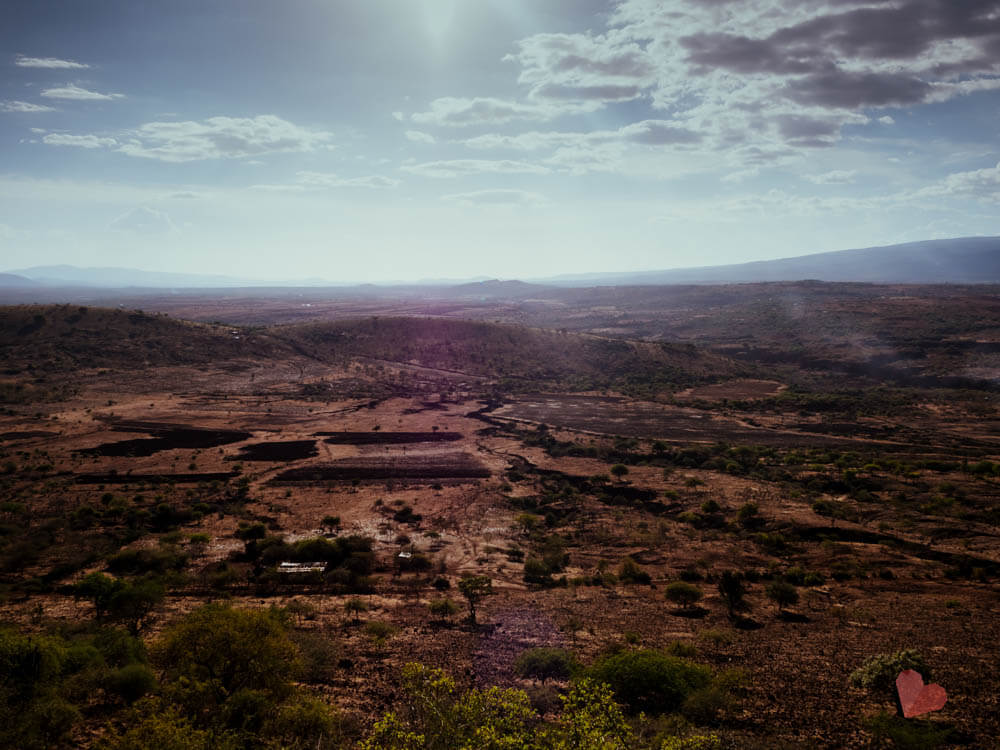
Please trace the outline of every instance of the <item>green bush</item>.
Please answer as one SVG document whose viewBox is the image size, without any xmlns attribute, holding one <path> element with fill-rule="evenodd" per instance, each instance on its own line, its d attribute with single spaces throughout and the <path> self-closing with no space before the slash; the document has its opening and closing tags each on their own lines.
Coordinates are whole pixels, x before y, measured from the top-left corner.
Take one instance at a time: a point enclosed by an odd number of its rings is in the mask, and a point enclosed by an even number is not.
<svg viewBox="0 0 1000 750">
<path fill-rule="evenodd" d="M 651 584 L 651 576 L 644 570 L 630 557 L 626 557 L 623 561 L 619 568 L 618 575 L 619 580 L 624 583 L 639 584 Z"/>
<path fill-rule="evenodd" d="M 849 676 L 850 682 L 853 686 L 885 694 L 895 695 L 895 680 L 901 672 L 910 669 L 919 672 L 925 681 L 932 679 L 930 669 L 921 654 L 917 650 L 908 649 L 892 653 L 883 653 L 875 655 L 867 660 Z"/>
<path fill-rule="evenodd" d="M 157 683 L 154 673 L 147 665 L 139 663 L 132 663 L 113 671 L 109 673 L 105 681 L 105 689 L 111 694 L 115 695 L 130 704 L 154 690 Z"/>
<path fill-rule="evenodd" d="M 659 714 L 678 710 L 689 695 L 709 685 L 712 679 L 712 674 L 709 668 L 678 657 L 672 657 L 656 650 L 645 650 L 625 651 L 604 657 L 595 663 L 588 672 L 588 676 L 599 682 L 604 682 L 611 686 L 616 698 L 631 713 Z"/>
<path fill-rule="evenodd" d="M 901 750 L 933 750 L 949 745 L 953 730 L 949 727 L 936 726 L 931 722 L 898 717 L 883 711 L 867 719 L 865 723 L 867 728 L 872 734 L 874 739 L 880 746 L 887 740 L 891 741 L 892 747 Z"/>
</svg>

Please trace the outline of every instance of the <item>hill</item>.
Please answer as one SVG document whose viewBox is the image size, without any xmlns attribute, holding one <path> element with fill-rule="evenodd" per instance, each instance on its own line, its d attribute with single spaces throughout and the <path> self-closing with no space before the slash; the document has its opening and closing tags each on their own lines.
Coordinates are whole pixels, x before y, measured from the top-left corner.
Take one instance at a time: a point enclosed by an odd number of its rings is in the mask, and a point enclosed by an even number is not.
<svg viewBox="0 0 1000 750">
<path fill-rule="evenodd" d="M 0 273 L 0 287 L 18 287 L 35 286 L 38 284 L 31 279 L 20 275 L 8 273 Z"/>
<path fill-rule="evenodd" d="M 827 252 L 781 259 L 737 264 L 633 273 L 565 275 L 538 281 L 561 286 L 651 284 L 704 284 L 812 280 L 836 282 L 901 283 L 927 284 L 932 283 L 994 283 L 1000 281 L 1000 237 L 967 237 Z"/>
<path fill-rule="evenodd" d="M 745 373 L 748 368 L 722 356 L 706 353 L 689 344 L 631 341 L 502 324 L 440 318 L 412 317 L 375 317 L 250 329 L 180 321 L 161 314 L 64 305 L 0 307 L 0 356 L 12 371 L 43 369 L 47 373 L 75 373 L 84 368 L 137 368 L 167 365 L 216 364 L 236 359 L 286 363 L 294 358 L 338 365 L 360 359 L 440 370 L 487 380 L 519 383 L 522 388 L 583 389 L 615 387 L 652 393 L 668 386 L 687 386 Z"/>
</svg>

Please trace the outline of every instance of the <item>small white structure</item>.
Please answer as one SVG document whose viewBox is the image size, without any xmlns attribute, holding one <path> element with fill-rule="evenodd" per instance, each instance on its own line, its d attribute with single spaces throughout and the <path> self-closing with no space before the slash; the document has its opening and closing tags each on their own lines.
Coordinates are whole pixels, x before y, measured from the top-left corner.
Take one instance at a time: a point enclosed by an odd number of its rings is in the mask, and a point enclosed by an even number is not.
<svg viewBox="0 0 1000 750">
<path fill-rule="evenodd" d="M 326 567 L 326 563 L 320 562 L 309 562 L 305 563 L 295 562 L 280 562 L 277 569 L 280 574 L 295 574 L 317 572 L 321 573 L 325 571 Z"/>
</svg>

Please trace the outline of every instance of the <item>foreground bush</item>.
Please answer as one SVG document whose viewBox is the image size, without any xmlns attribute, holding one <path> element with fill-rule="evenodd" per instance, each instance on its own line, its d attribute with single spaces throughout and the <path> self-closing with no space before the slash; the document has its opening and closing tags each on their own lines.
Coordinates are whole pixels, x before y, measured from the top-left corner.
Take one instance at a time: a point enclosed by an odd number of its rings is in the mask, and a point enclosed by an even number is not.
<svg viewBox="0 0 1000 750">
<path fill-rule="evenodd" d="M 400 711 L 387 713 L 377 722 L 371 734 L 361 745 L 363 750 L 458 750 L 462 748 L 481 750 L 626 750 L 634 747 L 631 730 L 608 687 L 589 680 L 580 681 L 563 700 L 562 712 L 555 723 L 543 724 L 524 691 L 493 687 L 483 690 L 458 691 L 455 681 L 442 671 L 417 664 L 407 664 L 402 677 L 406 700 Z"/>
<path fill-rule="evenodd" d="M 645 649 L 632 651 L 624 651 L 607 656 L 595 663 L 588 671 L 588 676 L 611 687 L 617 700 L 631 713 L 661 714 L 678 710 L 690 695 L 710 684 L 712 680 L 712 672 L 708 667 L 699 665 L 682 658 L 670 656 L 656 650 Z"/>
<path fill-rule="evenodd" d="M 244 610 L 211 603 L 193 611 L 167 629 L 151 648 L 151 656 L 163 675 L 158 697 L 140 700 L 123 726 L 110 731 L 103 744 L 110 750 L 141 750 L 269 748 L 322 750 L 339 746 L 338 720 L 329 706 L 310 696 L 293 682 L 302 674 L 301 654 L 289 634 L 288 616 L 282 609 Z M 142 688 L 142 676 L 135 672 L 125 683 L 129 690 Z"/>
</svg>

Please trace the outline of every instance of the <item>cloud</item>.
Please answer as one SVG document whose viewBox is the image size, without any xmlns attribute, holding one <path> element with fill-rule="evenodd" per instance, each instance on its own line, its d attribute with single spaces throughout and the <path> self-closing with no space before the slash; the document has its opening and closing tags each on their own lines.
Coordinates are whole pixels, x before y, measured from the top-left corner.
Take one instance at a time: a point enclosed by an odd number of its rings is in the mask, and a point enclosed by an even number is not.
<svg viewBox="0 0 1000 750">
<path fill-rule="evenodd" d="M 404 120 L 404 114 L 400 111 L 394 111 L 393 113 L 392 111 L 392 116 L 395 120 L 400 121 L 400 122 Z"/>
<path fill-rule="evenodd" d="M 172 233 L 177 230 L 167 213 L 145 206 L 139 206 L 121 215 L 107 225 L 110 230 L 149 235 Z"/>
<path fill-rule="evenodd" d="M 400 180 L 379 175 L 371 175 L 349 178 L 344 178 L 331 173 L 322 173 L 307 171 L 297 172 L 297 182 L 305 187 L 320 188 L 340 188 L 345 187 L 352 188 L 381 189 L 394 188 L 400 184 Z"/>
<path fill-rule="evenodd" d="M 544 166 L 521 161 L 505 160 L 494 160 L 460 159 L 405 165 L 400 168 L 405 171 L 421 176 L 435 178 L 453 178 L 471 175 L 488 173 L 501 174 L 545 174 L 552 171 Z"/>
<path fill-rule="evenodd" d="M 853 183 L 857 174 L 856 170 L 835 170 L 824 173 L 815 175 L 807 175 L 806 179 L 815 184 L 820 185 L 840 185 Z"/>
<path fill-rule="evenodd" d="M 919 190 L 912 194 L 914 198 L 945 197 L 979 200 L 988 203 L 1000 203 L 1000 163 L 993 167 L 950 174 L 943 180 L 935 184 Z"/>
<path fill-rule="evenodd" d="M 506 149 L 528 151 L 548 148 L 584 147 L 589 145 L 618 142 L 650 146 L 660 146 L 698 143 L 701 139 L 701 135 L 672 121 L 658 120 L 645 120 L 624 126 L 616 130 L 598 130 L 587 132 L 533 131 L 517 135 L 487 134 L 460 141 L 467 147 L 477 149 Z"/>
<path fill-rule="evenodd" d="M 654 104 L 689 129 L 702 134 L 707 145 L 725 153 L 748 143 L 767 148 L 780 141 L 799 150 L 830 145 L 839 139 L 845 126 L 874 122 L 892 125 L 891 115 L 870 110 L 900 109 L 1000 88 L 1000 1 L 958 2 L 951 0 L 815 0 L 793 3 L 786 0 L 758 0 L 742 3 L 719 0 L 680 0 L 671 4 L 652 0 L 622 0 L 611 14 L 605 38 L 621 51 L 637 44 L 656 71 L 648 76 L 641 67 L 631 71 Z"/>
<path fill-rule="evenodd" d="M 68 84 L 64 86 L 46 89 L 41 92 L 41 96 L 48 98 L 67 100 L 90 101 L 107 101 L 124 98 L 123 94 L 116 93 L 106 94 L 88 90 L 72 84 Z"/>
<path fill-rule="evenodd" d="M 895 124 L 894 118 L 888 115 L 884 115 L 886 116 L 879 117 L 878 120 L 879 123 L 885 125 L 891 125 Z"/>
<path fill-rule="evenodd" d="M 128 134 L 128 140 L 123 140 L 118 150 L 130 156 L 179 163 L 199 160 L 249 157 L 278 152 L 310 151 L 328 143 L 332 137 L 332 133 L 304 128 L 273 115 L 261 115 L 251 118 L 212 117 L 202 121 L 156 122 L 146 123 Z"/>
<path fill-rule="evenodd" d="M 6 112 L 29 113 L 52 112 L 56 109 L 49 106 L 20 101 L 13 100 L 0 102 L 0 111 Z"/>
<path fill-rule="evenodd" d="M 548 119 L 556 114 L 552 109 L 537 105 L 489 97 L 464 98 L 456 97 L 442 97 L 431 102 L 429 111 L 410 115 L 413 121 L 421 124 L 454 127 L 463 127 L 477 125 L 499 125 L 518 120 L 531 120 Z"/>
<path fill-rule="evenodd" d="M 465 205 L 521 206 L 529 206 L 538 205 L 546 201 L 545 197 L 540 194 L 528 191 L 512 189 L 497 189 L 493 190 L 483 190 L 442 196 L 444 200 Z"/>
<path fill-rule="evenodd" d="M 277 192 L 304 192 L 310 190 L 317 190 L 337 188 L 388 189 L 395 188 L 400 184 L 400 180 L 379 175 L 371 175 L 349 178 L 345 178 L 332 173 L 324 173 L 308 171 L 301 171 L 296 174 L 295 182 L 280 184 L 265 184 L 253 185 L 253 189 Z"/>
<path fill-rule="evenodd" d="M 117 145 L 117 141 L 112 138 L 93 135 L 78 135 L 55 133 L 49 133 L 42 138 L 43 142 L 49 145 L 78 147 L 88 149 L 105 148 L 109 148 Z"/>
<path fill-rule="evenodd" d="M 535 100 L 553 102 L 592 102 L 598 104 L 636 99 L 655 80 L 656 66 L 653 58 L 635 42 L 614 35 L 596 36 L 585 34 L 544 33 L 531 36 L 517 42 L 517 51 L 503 58 L 521 65 L 518 83 L 529 86 L 528 98 Z"/>
<path fill-rule="evenodd" d="M 15 65 L 22 67 L 50 69 L 85 69 L 90 67 L 90 65 L 68 60 L 56 58 L 44 58 L 26 57 L 20 54 L 15 61 Z"/>
<path fill-rule="evenodd" d="M 436 139 L 431 135 L 422 131 L 408 130 L 403 133 L 407 139 L 413 142 L 431 144 L 435 143 Z"/>
<path fill-rule="evenodd" d="M 624 140 L 639 144 L 655 146 L 674 144 L 685 144 L 696 143 L 702 140 L 702 135 L 679 123 L 660 120 L 646 120 L 623 127 L 615 134 Z"/>
</svg>

